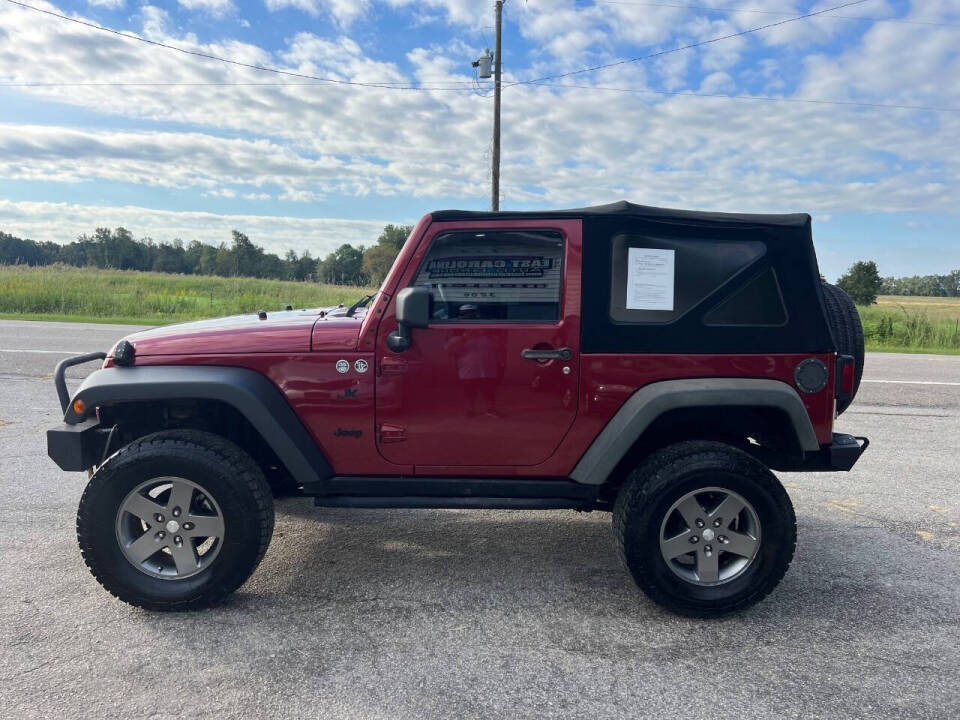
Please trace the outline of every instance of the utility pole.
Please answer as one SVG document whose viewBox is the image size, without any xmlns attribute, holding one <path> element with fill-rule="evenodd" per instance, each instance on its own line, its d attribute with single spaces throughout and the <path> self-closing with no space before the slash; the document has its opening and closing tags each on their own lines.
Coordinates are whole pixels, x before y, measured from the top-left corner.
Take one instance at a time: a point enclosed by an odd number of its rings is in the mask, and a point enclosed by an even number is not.
<svg viewBox="0 0 960 720">
<path fill-rule="evenodd" d="M 495 212 L 499 211 L 500 151 L 501 119 L 502 25 L 502 11 L 506 0 L 495 0 L 495 54 L 491 54 L 489 47 L 477 60 L 473 61 L 472 66 L 477 69 L 477 75 L 479 79 L 490 79 L 492 69 L 494 77 L 494 107 L 492 157 L 491 190 L 491 209 Z"/>
<path fill-rule="evenodd" d="M 502 65 L 501 61 L 502 49 L 501 37 L 502 25 L 502 11 L 505 0 L 496 0 L 495 7 L 496 20 L 495 25 L 495 54 L 494 58 L 495 68 L 494 73 L 495 77 L 492 161 L 491 209 L 495 212 L 499 211 L 500 157 L 501 113 L 501 73 Z"/>
</svg>

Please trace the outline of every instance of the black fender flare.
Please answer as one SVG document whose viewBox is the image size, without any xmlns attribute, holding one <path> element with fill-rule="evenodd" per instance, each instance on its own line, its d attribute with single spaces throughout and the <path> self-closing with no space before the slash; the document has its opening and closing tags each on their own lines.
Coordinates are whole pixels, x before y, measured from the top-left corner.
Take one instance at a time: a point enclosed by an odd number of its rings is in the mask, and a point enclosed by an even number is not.
<svg viewBox="0 0 960 720">
<path fill-rule="evenodd" d="M 598 485 L 603 483 L 621 460 L 650 425 L 661 415 L 673 409 L 710 406 L 776 408 L 784 412 L 794 430 L 800 448 L 806 452 L 820 449 L 812 424 L 802 401 L 796 391 L 786 383 L 769 379 L 734 378 L 668 380 L 652 383 L 641 388 L 628 398 L 590 445 L 570 475 L 571 479 L 586 484 Z"/>
<path fill-rule="evenodd" d="M 247 368 L 194 366 L 145 366 L 141 367 L 115 367 L 98 370 L 89 375 L 80 386 L 73 399 L 82 399 L 87 407 L 144 401 L 169 400 L 212 400 L 224 402 L 237 410 L 260 434 L 299 484 L 324 482 L 334 475 L 333 470 L 322 451 L 294 411 L 280 389 L 263 374 Z M 65 424 L 76 425 L 87 419 L 76 415 L 71 402 L 64 416 Z"/>
</svg>

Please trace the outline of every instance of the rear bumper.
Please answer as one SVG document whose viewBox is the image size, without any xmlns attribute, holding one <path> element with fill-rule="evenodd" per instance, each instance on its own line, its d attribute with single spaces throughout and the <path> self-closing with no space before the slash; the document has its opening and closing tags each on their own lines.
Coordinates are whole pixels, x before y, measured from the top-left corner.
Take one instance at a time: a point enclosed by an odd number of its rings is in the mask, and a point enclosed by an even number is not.
<svg viewBox="0 0 960 720">
<path fill-rule="evenodd" d="M 786 471 L 811 472 L 849 471 L 856 463 L 869 445 L 869 440 L 865 437 L 857 437 L 846 434 L 833 433 L 831 444 L 823 446 L 817 451 L 809 451 L 804 453 L 802 459 L 785 467 L 775 467 L 774 469 Z"/>
<path fill-rule="evenodd" d="M 861 436 L 857 437 L 845 434 L 834 433 L 831 445 L 827 448 L 829 455 L 829 462 L 832 469 L 843 471 L 848 471 L 854 466 L 869 445 L 869 439 Z"/>
<path fill-rule="evenodd" d="M 85 471 L 102 462 L 111 431 L 101 427 L 99 421 L 93 418 L 77 424 L 63 423 L 47 430 L 47 444 L 48 456 L 62 469 L 68 471 Z"/>
</svg>

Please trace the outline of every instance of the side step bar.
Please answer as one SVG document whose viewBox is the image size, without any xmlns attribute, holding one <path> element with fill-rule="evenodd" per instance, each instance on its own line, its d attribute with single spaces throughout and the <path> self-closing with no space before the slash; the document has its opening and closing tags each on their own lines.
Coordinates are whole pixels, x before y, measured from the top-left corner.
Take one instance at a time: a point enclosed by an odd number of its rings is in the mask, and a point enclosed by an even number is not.
<svg viewBox="0 0 960 720">
<path fill-rule="evenodd" d="M 315 496 L 315 506 L 326 507 L 384 509 L 505 509 L 526 510 L 549 509 L 572 509 L 582 511 L 589 511 L 595 508 L 595 502 L 562 498 L 509 498 L 487 497 L 441 497 L 419 496 L 391 497 L 359 496 L 347 496 Z"/>
<path fill-rule="evenodd" d="M 451 508 L 474 509 L 571 509 L 589 511 L 596 507 L 598 487 L 577 483 L 567 479 L 545 480 L 525 480 L 494 478 L 457 478 L 351 477 L 333 477 L 318 487 L 302 486 L 304 494 L 315 496 L 315 505 L 326 507 L 375 508 Z"/>
</svg>

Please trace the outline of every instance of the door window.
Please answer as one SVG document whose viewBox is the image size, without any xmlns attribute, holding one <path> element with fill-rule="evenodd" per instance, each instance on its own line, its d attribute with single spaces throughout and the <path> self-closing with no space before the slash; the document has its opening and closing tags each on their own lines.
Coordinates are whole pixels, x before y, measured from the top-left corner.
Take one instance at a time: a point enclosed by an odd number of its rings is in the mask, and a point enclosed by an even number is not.
<svg viewBox="0 0 960 720">
<path fill-rule="evenodd" d="M 431 312 L 433 322 L 557 322 L 560 318 L 560 303 L 563 274 L 563 236 L 557 231 L 513 231 L 461 231 L 442 234 L 436 237 L 416 276 L 414 284 L 429 287 L 432 295 Z"/>
</svg>

